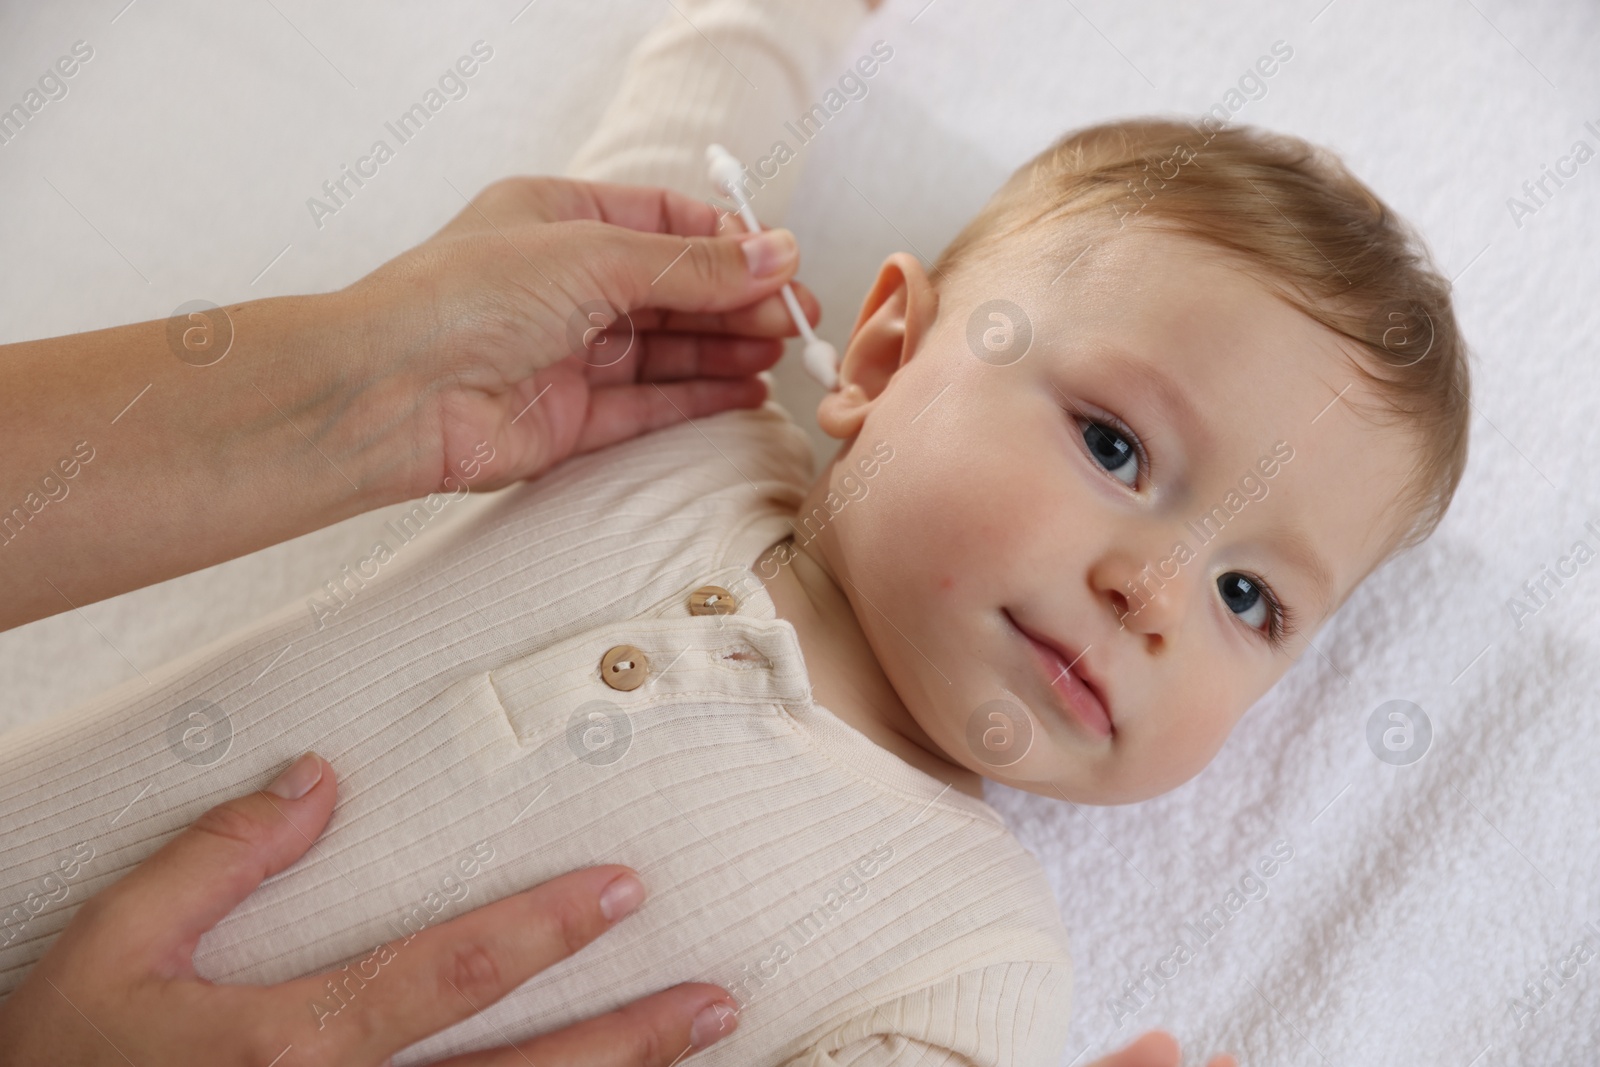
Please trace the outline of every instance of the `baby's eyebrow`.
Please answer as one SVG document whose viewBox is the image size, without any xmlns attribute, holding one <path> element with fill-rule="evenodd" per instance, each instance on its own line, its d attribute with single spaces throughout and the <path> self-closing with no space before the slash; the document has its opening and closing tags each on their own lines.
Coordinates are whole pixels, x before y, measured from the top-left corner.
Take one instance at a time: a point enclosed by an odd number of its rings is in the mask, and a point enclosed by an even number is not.
<svg viewBox="0 0 1600 1067">
<path fill-rule="evenodd" d="M 1108 344 L 1103 347 L 1104 359 L 1119 373 L 1125 375 L 1152 397 L 1171 422 L 1179 427 L 1185 440 L 1191 443 L 1193 454 L 1205 454 L 1215 449 L 1217 442 L 1216 435 L 1191 398 L 1158 364 L 1135 356 L 1120 347 Z"/>
<path fill-rule="evenodd" d="M 1326 613 L 1331 602 L 1333 584 L 1331 570 L 1325 558 L 1319 554 L 1306 532 L 1299 526 L 1290 525 L 1278 528 L 1277 537 L 1282 553 L 1289 561 L 1302 569 L 1310 578 L 1315 596 L 1316 611 L 1315 618 L 1322 618 Z"/>
</svg>

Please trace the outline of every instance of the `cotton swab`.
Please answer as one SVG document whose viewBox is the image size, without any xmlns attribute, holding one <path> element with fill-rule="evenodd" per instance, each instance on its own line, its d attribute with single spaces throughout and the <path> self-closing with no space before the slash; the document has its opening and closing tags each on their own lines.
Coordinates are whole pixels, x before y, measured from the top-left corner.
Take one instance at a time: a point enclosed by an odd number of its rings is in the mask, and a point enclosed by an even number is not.
<svg viewBox="0 0 1600 1067">
<path fill-rule="evenodd" d="M 833 346 L 814 333 L 790 285 L 786 282 L 781 289 L 782 299 L 805 341 L 804 362 L 807 372 L 827 390 L 838 389 L 838 356 Z M 737 213 L 750 232 L 758 232 L 762 228 L 752 210 L 740 184 L 744 167 L 721 144 L 711 144 L 706 151 L 710 178 L 713 184 L 733 199 L 738 207 Z"/>
</svg>

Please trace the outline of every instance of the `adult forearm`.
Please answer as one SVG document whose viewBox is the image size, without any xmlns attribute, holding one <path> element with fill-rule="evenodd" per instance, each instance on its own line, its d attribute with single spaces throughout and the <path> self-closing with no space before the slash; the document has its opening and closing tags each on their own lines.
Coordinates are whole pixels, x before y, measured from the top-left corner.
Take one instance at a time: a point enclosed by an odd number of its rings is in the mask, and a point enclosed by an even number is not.
<svg viewBox="0 0 1600 1067">
<path fill-rule="evenodd" d="M 102 331 L 0 347 L 0 630 L 243 555 L 382 505 L 462 487 L 489 491 L 534 476 L 567 459 L 678 421 L 763 403 L 767 388 L 754 375 L 772 366 L 794 327 L 776 290 L 791 279 L 799 262 L 792 233 L 714 235 L 718 214 L 712 206 L 654 188 L 522 178 L 494 182 L 434 236 L 335 294 L 264 300 Z M 819 315 L 814 297 L 796 282 L 795 291 L 812 322 Z"/>
<path fill-rule="evenodd" d="M 353 298 L 339 293 L 254 301 L 194 315 L 0 347 L 0 521 L 0 630 L 247 554 L 403 497 L 396 478 L 408 457 L 379 454 L 379 427 L 366 425 L 360 314 L 339 314 Z"/>
</svg>

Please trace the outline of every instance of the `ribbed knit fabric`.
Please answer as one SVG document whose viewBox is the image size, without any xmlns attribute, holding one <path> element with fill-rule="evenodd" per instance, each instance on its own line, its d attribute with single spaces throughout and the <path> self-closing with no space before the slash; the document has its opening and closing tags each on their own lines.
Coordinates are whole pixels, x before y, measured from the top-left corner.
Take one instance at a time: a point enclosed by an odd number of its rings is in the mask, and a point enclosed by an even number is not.
<svg viewBox="0 0 1600 1067">
<path fill-rule="evenodd" d="M 567 172 L 588 179 L 661 185 L 703 200 L 716 196 L 707 176 L 706 145 L 718 141 L 752 170 L 748 188 L 754 210 L 766 225 L 776 225 L 784 218 L 800 168 L 801 141 L 786 127 L 819 101 L 819 85 L 851 70 L 856 57 L 843 55 L 842 48 L 867 14 L 863 0 L 673 0 L 668 16 L 635 47 L 617 91 L 596 130 L 572 159 Z M 781 140 L 796 156 L 780 166 L 775 158 L 767 168 L 771 178 L 753 172 Z"/>
<path fill-rule="evenodd" d="M 341 796 L 328 830 L 303 860 L 265 884 L 199 942 L 197 968 L 216 981 L 272 982 L 365 959 L 375 946 L 582 865 L 619 861 L 639 870 L 651 892 L 641 909 L 582 953 L 535 978 L 489 1010 L 413 1047 L 395 1062 L 412 1063 L 554 1029 L 687 979 L 721 983 L 744 1003 L 738 1032 L 698 1057 L 707 1064 L 1056 1064 L 1065 1036 L 1069 971 L 1065 938 L 1043 871 L 988 807 L 901 761 L 813 702 L 797 639 L 750 566 L 786 533 L 811 471 L 805 435 L 773 404 L 678 425 L 563 464 L 538 482 L 510 490 L 427 555 L 405 547 L 318 628 L 302 604 L 77 711 L 6 736 L 0 760 L 0 901 L 20 905 L 31 891 L 65 885 L 66 897 L 5 926 L 0 988 L 11 990 L 80 905 L 216 802 L 263 785 L 298 752 L 314 748 L 334 764 Z M 231 736 L 220 759 L 202 737 L 185 746 L 174 713 L 198 699 L 225 713 Z M 648 681 L 630 692 L 609 688 L 599 674 L 604 653 L 625 644 L 648 656 Z M 734 614 L 691 615 L 689 595 L 710 583 L 734 592 Z M 384 996 L 381 969 L 356 964 L 343 996 Z M 336 1027 L 339 995 L 306 1011 Z M 63 881 L 59 860 L 92 853 Z"/>
</svg>

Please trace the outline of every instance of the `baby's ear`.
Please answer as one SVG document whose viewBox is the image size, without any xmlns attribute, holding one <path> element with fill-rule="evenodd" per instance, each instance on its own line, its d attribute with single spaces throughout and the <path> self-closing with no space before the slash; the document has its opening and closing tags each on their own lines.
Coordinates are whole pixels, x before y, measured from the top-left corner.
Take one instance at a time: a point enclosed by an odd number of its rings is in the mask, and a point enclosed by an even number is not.
<svg viewBox="0 0 1600 1067">
<path fill-rule="evenodd" d="M 865 298 L 840 367 L 839 391 L 827 394 L 818 406 L 817 420 L 824 432 L 841 440 L 855 436 L 876 399 L 888 388 L 896 371 L 913 357 L 937 313 L 938 295 L 918 258 L 900 251 L 884 260 L 873 286 Z"/>
</svg>

